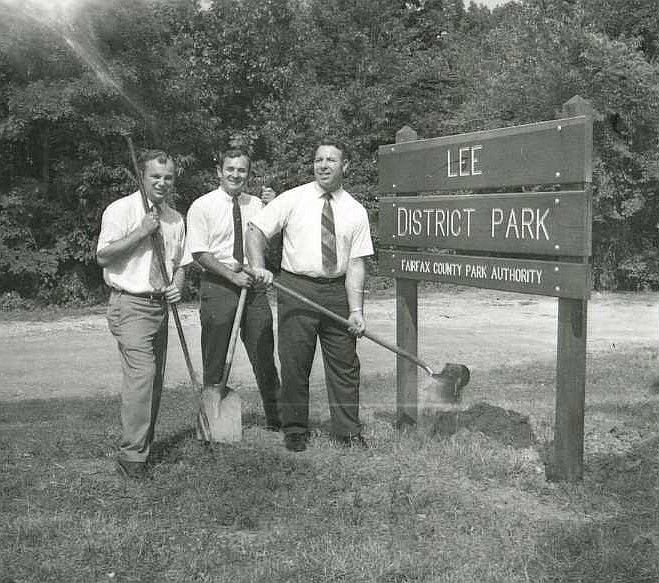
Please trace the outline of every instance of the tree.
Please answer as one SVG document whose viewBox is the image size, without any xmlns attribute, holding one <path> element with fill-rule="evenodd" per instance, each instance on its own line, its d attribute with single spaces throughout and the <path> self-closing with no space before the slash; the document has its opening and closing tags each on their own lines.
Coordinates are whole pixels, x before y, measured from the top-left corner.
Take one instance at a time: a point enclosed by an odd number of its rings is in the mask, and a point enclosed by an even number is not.
<svg viewBox="0 0 659 583">
<path fill-rule="evenodd" d="M 460 112 L 463 128 L 511 125 L 555 118 L 563 103 L 576 94 L 590 100 L 595 108 L 594 142 L 595 158 L 594 189 L 594 261 L 596 284 L 600 287 L 647 286 L 659 283 L 649 263 L 656 254 L 656 225 L 659 215 L 655 193 L 658 185 L 659 158 L 656 146 L 659 138 L 659 70 L 632 44 L 609 38 L 595 23 L 592 14 L 586 11 L 590 3 L 542 0 L 534 0 L 521 5 L 511 5 L 505 16 L 488 35 L 472 62 L 474 84 L 471 97 Z"/>
</svg>

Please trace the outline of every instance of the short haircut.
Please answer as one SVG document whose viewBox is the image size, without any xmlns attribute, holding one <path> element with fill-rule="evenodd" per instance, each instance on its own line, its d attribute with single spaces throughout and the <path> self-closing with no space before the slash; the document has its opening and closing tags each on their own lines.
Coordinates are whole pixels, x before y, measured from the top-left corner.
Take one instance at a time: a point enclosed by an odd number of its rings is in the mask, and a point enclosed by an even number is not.
<svg viewBox="0 0 659 583">
<path fill-rule="evenodd" d="M 231 158 L 237 158 L 243 156 L 247 158 L 248 162 L 248 172 L 251 168 L 251 158 L 250 153 L 247 147 L 241 146 L 237 146 L 222 151 L 218 151 L 214 158 L 216 165 L 221 169 L 223 166 L 225 160 Z"/>
<path fill-rule="evenodd" d="M 351 160 L 351 153 L 348 147 L 345 142 L 334 137 L 330 136 L 324 136 L 316 142 L 313 152 L 315 153 L 317 149 L 321 146 L 332 146 L 336 148 L 341 152 L 343 161 Z"/>
<path fill-rule="evenodd" d="M 176 163 L 172 156 L 163 150 L 156 149 L 141 150 L 138 159 L 138 167 L 141 173 L 144 173 L 146 165 L 149 161 L 155 160 L 161 164 L 165 164 L 171 160 L 174 164 L 174 172 L 176 175 Z"/>
</svg>

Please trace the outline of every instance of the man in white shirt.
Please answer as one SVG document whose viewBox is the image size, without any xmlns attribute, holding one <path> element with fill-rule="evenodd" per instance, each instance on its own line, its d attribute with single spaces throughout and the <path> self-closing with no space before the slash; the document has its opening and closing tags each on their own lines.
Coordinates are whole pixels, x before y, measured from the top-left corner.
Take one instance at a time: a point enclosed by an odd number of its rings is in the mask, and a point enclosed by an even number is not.
<svg viewBox="0 0 659 583">
<path fill-rule="evenodd" d="M 221 183 L 218 188 L 196 199 L 189 208 L 187 219 L 188 232 L 187 249 L 203 269 L 199 292 L 200 298 L 201 340 L 204 386 L 211 387 L 220 383 L 225 364 L 232 326 L 242 288 L 249 288 L 241 324 L 241 337 L 254 372 L 264 408 L 266 428 L 279 431 L 281 424 L 279 405 L 280 381 L 274 358 L 273 320 L 264 285 L 260 285 L 242 270 L 245 263 L 244 248 L 244 234 L 247 224 L 264 206 L 260 198 L 244 193 L 250 170 L 250 159 L 247 150 L 239 148 L 226 151 L 218 157 L 217 173 Z M 267 191 L 268 198 L 275 193 Z"/>
<path fill-rule="evenodd" d="M 185 275 L 184 267 L 193 260 L 185 251 L 185 228 L 182 216 L 168 205 L 167 199 L 173 192 L 176 169 L 172 157 L 160 150 L 150 150 L 142 154 L 139 165 L 150 210 L 146 213 L 140 191 L 114 201 L 104 210 L 97 248 L 97 262 L 103 269 L 104 280 L 112 288 L 107 311 L 108 326 L 117 341 L 123 372 L 121 415 L 123 434 L 117 458 L 117 468 L 124 477 L 143 478 L 148 477 L 147 462 L 159 408 L 166 359 L 168 320 L 167 304 L 180 301 Z M 163 278 L 153 240 L 154 232 L 163 253 L 168 278 Z"/>
<path fill-rule="evenodd" d="M 317 146 L 313 165 L 315 180 L 282 193 L 251 220 L 247 234 L 247 250 L 250 264 L 258 277 L 267 283 L 273 281 L 273 274 L 264 268 L 264 251 L 268 239 L 283 231 L 283 244 L 280 283 L 299 292 L 313 301 L 346 318 L 352 323 L 347 331 L 339 324 L 283 293 L 278 293 L 278 314 L 279 354 L 282 370 L 282 417 L 286 449 L 297 452 L 305 450 L 308 435 L 309 379 L 318 338 L 322 349 L 334 439 L 344 445 L 366 447 L 359 418 L 359 392 L 360 366 L 356 351 L 356 337 L 364 332 L 363 293 L 365 274 L 364 258 L 373 253 L 368 217 L 365 208 L 343 188 L 343 179 L 348 166 L 348 154 L 345 146 L 333 140 L 325 140 Z"/>
</svg>

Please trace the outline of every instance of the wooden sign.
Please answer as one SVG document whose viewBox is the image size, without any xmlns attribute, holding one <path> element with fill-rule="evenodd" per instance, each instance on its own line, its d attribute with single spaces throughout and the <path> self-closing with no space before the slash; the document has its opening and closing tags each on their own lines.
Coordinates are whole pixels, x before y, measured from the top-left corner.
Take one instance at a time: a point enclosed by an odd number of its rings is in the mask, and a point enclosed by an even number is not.
<svg viewBox="0 0 659 583">
<path fill-rule="evenodd" d="M 434 281 L 492 289 L 567 298 L 584 299 L 590 296 L 591 282 L 589 265 L 582 263 L 556 262 L 525 259 L 485 257 L 392 250 L 381 250 L 379 254 L 379 272 L 398 278 Z"/>
<path fill-rule="evenodd" d="M 562 120 L 421 140 L 412 128 L 405 126 L 396 133 L 396 143 L 379 147 L 379 193 L 395 195 L 380 200 L 379 233 L 380 237 L 379 272 L 396 278 L 396 344 L 415 355 L 418 342 L 418 280 L 430 280 L 479 287 L 558 297 L 556 380 L 556 412 L 554 432 L 554 456 L 546 465 L 547 480 L 578 480 L 583 476 L 584 422 L 586 366 L 587 304 L 592 283 L 588 259 L 591 254 L 592 222 L 592 105 L 578 95 L 563 104 Z M 398 355 L 397 360 L 397 424 L 416 423 L 418 412 L 417 367 Z M 544 186 L 545 192 L 503 194 L 494 192 L 524 186 Z M 446 249 L 464 250 L 462 255 L 452 254 Z M 399 196 L 420 192 L 420 197 Z M 451 191 L 452 196 L 436 196 Z M 474 359 L 480 354 L 475 346 Z"/>
<path fill-rule="evenodd" d="M 473 190 L 495 187 L 577 183 L 590 182 L 592 171 L 592 125 L 585 115 L 525 125 L 386 145 L 379 147 L 379 192 L 384 193 L 397 193 Z"/>
<path fill-rule="evenodd" d="M 390 197 L 380 199 L 378 232 L 383 246 L 454 249 L 522 254 L 589 256 L 591 252 L 591 205 L 589 193 L 582 191 L 563 191 L 559 192 L 471 195 L 454 195 L 411 197 Z"/>
</svg>

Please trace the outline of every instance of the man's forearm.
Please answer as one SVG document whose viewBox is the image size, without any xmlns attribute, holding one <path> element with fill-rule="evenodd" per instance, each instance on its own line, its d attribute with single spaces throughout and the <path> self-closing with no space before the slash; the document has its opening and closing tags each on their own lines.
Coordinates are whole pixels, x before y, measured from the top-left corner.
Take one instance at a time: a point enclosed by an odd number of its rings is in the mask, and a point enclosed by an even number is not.
<svg viewBox="0 0 659 583">
<path fill-rule="evenodd" d="M 362 258 L 356 258 L 350 260 L 347 268 L 345 284 L 349 308 L 351 312 L 359 310 L 363 310 L 363 294 L 365 279 L 365 265 Z"/>
<path fill-rule="evenodd" d="M 232 282 L 235 272 L 230 267 L 219 261 L 209 252 L 195 252 L 193 255 L 194 259 L 202 266 L 205 271 Z"/>
<path fill-rule="evenodd" d="M 246 234 L 246 253 L 249 265 L 253 268 L 264 268 L 265 264 L 265 251 L 267 243 L 267 239 L 261 230 L 250 223 L 248 226 Z"/>
<path fill-rule="evenodd" d="M 123 238 L 113 242 L 96 252 L 97 262 L 100 267 L 106 267 L 129 254 L 150 234 L 139 227 Z"/>
<path fill-rule="evenodd" d="M 175 271 L 173 277 L 172 283 L 176 286 L 177 289 L 182 290 L 184 285 L 185 281 L 186 272 L 185 267 L 178 267 Z"/>
</svg>

